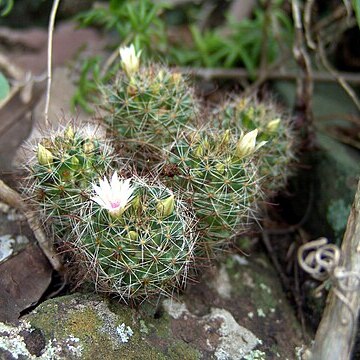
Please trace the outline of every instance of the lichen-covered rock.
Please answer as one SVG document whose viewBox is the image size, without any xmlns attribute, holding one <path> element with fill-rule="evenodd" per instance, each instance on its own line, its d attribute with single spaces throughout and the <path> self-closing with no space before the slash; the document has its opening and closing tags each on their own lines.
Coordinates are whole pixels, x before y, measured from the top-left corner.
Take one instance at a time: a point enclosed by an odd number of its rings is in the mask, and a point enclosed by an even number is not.
<svg viewBox="0 0 360 360">
<path fill-rule="evenodd" d="M 112 303 L 96 295 L 83 295 L 77 294 L 47 301 L 23 319 L 17 327 L 0 324 L 0 358 L 13 359 L 60 359 L 70 360 L 81 359 L 100 359 L 109 360 L 122 358 L 131 359 L 178 359 L 180 355 L 184 359 L 199 359 L 199 352 L 181 340 L 172 339 L 168 318 L 165 316 L 160 319 L 149 316 L 143 319 L 141 313 L 117 303 Z"/>
<path fill-rule="evenodd" d="M 310 154 L 307 160 L 308 166 L 299 173 L 299 177 L 293 180 L 290 187 L 290 192 L 295 195 L 291 197 L 290 201 L 298 205 L 291 208 L 296 218 L 301 219 L 306 213 L 304 228 L 311 233 L 313 237 L 319 237 L 324 236 L 328 238 L 333 242 L 339 244 L 344 234 L 351 206 L 356 190 L 357 183 L 360 176 L 360 156 L 358 151 L 336 141 L 328 136 L 318 134 L 318 149 Z"/>
<path fill-rule="evenodd" d="M 230 313 L 226 309 L 212 308 L 209 314 L 202 316 L 196 316 L 189 312 L 185 304 L 169 300 L 165 300 L 163 305 L 172 318 L 172 327 L 178 336 L 180 335 L 185 341 L 194 344 L 201 352 L 204 358 L 215 358 L 219 360 L 233 359 L 234 360 L 241 360 L 245 355 L 250 353 L 257 345 L 263 343 L 252 332 L 238 324 Z"/>
<path fill-rule="evenodd" d="M 300 346 L 302 342 L 298 324 L 276 278 L 275 272 L 261 256 L 250 261 L 233 254 L 221 267 L 209 270 L 200 282 L 188 288 L 187 292 L 179 299 L 164 300 L 161 307 L 156 308 L 150 304 L 144 304 L 138 309 L 132 309 L 116 301 L 103 298 L 97 295 L 86 295 L 76 294 L 46 301 L 22 319 L 18 327 L 0 326 L 0 358 L 11 359 L 64 359 L 68 360 L 85 359 L 103 359 L 107 360 L 128 359 L 175 359 L 193 360 L 200 359 L 229 360 L 282 358 L 294 359 L 295 346 Z"/>
</svg>

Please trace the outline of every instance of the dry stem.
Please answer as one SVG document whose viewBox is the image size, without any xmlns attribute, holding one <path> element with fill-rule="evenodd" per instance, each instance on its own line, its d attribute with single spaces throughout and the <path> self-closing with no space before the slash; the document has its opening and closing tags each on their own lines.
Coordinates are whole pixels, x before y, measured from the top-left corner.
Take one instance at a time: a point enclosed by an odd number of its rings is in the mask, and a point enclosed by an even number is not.
<svg viewBox="0 0 360 360">
<path fill-rule="evenodd" d="M 321 279 L 326 279 L 326 275 L 333 285 L 328 300 L 321 322 L 317 331 L 314 344 L 311 350 L 307 352 L 306 359 L 317 360 L 325 359 L 330 360 L 347 360 L 351 358 L 351 354 L 357 330 L 357 322 L 360 305 L 359 289 L 360 287 L 360 180 L 348 221 L 341 249 L 341 259 L 334 245 L 326 245 L 322 239 L 318 240 L 315 244 L 307 244 L 307 251 L 312 246 L 313 252 L 304 257 L 304 248 L 300 251 L 299 256 L 305 265 L 316 278 Z"/>
<path fill-rule="evenodd" d="M 50 102 L 50 98 L 52 74 L 52 52 L 53 34 L 56 15 L 60 0 L 54 0 L 51 12 L 48 29 L 48 40 L 47 63 L 47 81 L 46 100 L 44 113 L 45 121 L 45 125 L 48 126 L 49 124 L 48 115 Z"/>
</svg>

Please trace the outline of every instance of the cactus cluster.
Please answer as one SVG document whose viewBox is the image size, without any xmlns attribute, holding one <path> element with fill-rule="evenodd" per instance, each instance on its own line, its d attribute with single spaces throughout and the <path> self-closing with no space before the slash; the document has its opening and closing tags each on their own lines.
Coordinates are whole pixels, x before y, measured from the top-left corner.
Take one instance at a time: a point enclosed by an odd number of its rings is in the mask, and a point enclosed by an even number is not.
<svg viewBox="0 0 360 360">
<path fill-rule="evenodd" d="M 185 280 L 189 265 L 191 264 L 197 235 L 194 229 L 194 219 L 181 201 L 166 187 L 156 183 L 152 184 L 144 179 L 133 177 L 130 185 L 130 196 L 118 212 L 113 213 L 104 209 L 101 199 L 97 199 L 101 205 L 95 202 L 88 202 L 86 206 L 81 209 L 80 214 L 81 219 L 75 228 L 76 234 L 75 246 L 85 255 L 90 268 L 95 264 L 93 275 L 97 282 L 98 290 L 115 292 L 125 299 L 134 298 L 141 298 L 154 294 L 171 294 L 176 287 L 181 287 Z M 106 191 L 116 200 L 116 194 L 112 194 L 117 187 L 116 172 L 109 188 L 106 179 L 102 180 L 103 193 L 101 195 L 106 203 L 108 197 Z M 121 194 L 127 194 L 125 189 Z"/>
<path fill-rule="evenodd" d="M 29 160 L 27 186 L 24 187 L 25 193 L 38 203 L 46 219 L 50 217 L 54 233 L 61 236 L 67 231 L 71 220 L 71 215 L 78 206 L 87 200 L 83 190 L 95 179 L 106 170 L 110 170 L 113 159 L 113 151 L 108 141 L 96 135 L 97 129 L 88 125 L 74 131 L 73 126 L 69 125 L 64 128 L 43 137 L 36 145 L 36 157 Z"/>
<path fill-rule="evenodd" d="M 206 130 L 201 130 L 182 137 L 176 141 L 168 153 L 162 171 L 167 179 L 167 183 L 181 191 L 186 191 L 198 220 L 198 230 L 203 241 L 203 250 L 212 257 L 215 251 L 229 242 L 237 230 L 243 229 L 253 215 L 256 205 L 256 200 L 261 199 L 261 192 L 258 182 L 257 170 L 251 160 L 253 154 L 262 144 L 255 145 L 256 137 L 256 132 L 245 134 L 239 137 L 232 135 L 230 131 L 211 132 Z"/>
<path fill-rule="evenodd" d="M 26 186 L 26 194 L 32 199 L 36 199 L 37 207 L 53 232 L 69 243 L 77 266 L 81 268 L 94 280 L 97 289 L 114 293 L 124 299 L 140 299 L 157 294 L 170 294 L 183 285 L 194 261 L 214 256 L 237 234 L 247 228 L 249 221 L 257 217 L 257 204 L 284 185 L 290 162 L 293 158 L 290 125 L 270 106 L 246 99 L 228 101 L 213 109 L 206 121 L 208 126 L 199 129 L 197 119 L 203 114 L 199 103 L 183 76 L 158 65 L 140 66 L 140 54 L 132 47 L 120 49 L 123 72 L 119 73 L 111 84 L 101 85 L 102 107 L 105 111 L 103 124 L 107 125 L 107 135 L 115 140 L 111 148 L 106 137 L 89 136 L 79 129 L 68 126 L 57 132 L 39 139 L 36 145 L 36 156 L 28 167 L 31 186 Z M 153 147 L 151 162 L 146 155 L 139 153 L 139 143 Z M 137 175 L 141 170 L 150 172 L 141 177 Z M 144 158 L 149 165 L 144 167 Z"/>
<path fill-rule="evenodd" d="M 102 87 L 102 108 L 106 111 L 105 120 L 120 139 L 126 139 L 145 144 L 151 144 L 161 147 L 172 142 L 180 130 L 183 130 L 196 120 L 198 109 L 198 105 L 192 89 L 186 80 L 180 73 L 172 72 L 167 67 L 154 64 L 147 66 L 140 66 L 139 56 L 133 49 L 122 50 L 123 65 L 125 72 L 119 72 L 112 83 Z"/>
<path fill-rule="evenodd" d="M 107 141 L 93 136 L 88 136 L 82 131 L 74 131 L 72 126 L 68 126 L 54 134 L 43 137 L 36 145 L 36 155 L 28 169 L 31 186 L 24 189 L 36 204 L 48 224 L 47 228 L 63 242 L 70 243 L 75 261 L 80 261 L 79 268 L 86 269 L 87 276 L 94 280 L 98 289 L 104 291 L 114 292 L 125 300 L 132 298 L 141 298 L 153 294 L 171 294 L 174 289 L 183 285 L 193 257 L 197 234 L 194 228 L 194 217 L 181 200 L 162 184 L 134 176 L 127 180 L 119 180 L 118 174 L 115 170 L 110 184 L 105 176 L 120 162 L 114 157 Z M 103 178 L 99 185 L 97 185 L 98 178 Z"/>
<path fill-rule="evenodd" d="M 258 140 L 266 142 L 262 148 L 257 154 L 258 159 L 257 166 L 259 171 L 259 175 L 264 179 L 263 186 L 264 191 L 271 195 L 282 189 L 291 173 L 291 166 L 289 166 L 294 160 L 294 139 L 289 122 L 289 118 L 283 114 L 271 102 L 260 102 L 253 98 L 240 98 L 228 100 L 213 110 L 210 122 L 213 127 L 225 130 L 240 131 L 244 129 L 251 130 L 258 129 Z"/>
</svg>

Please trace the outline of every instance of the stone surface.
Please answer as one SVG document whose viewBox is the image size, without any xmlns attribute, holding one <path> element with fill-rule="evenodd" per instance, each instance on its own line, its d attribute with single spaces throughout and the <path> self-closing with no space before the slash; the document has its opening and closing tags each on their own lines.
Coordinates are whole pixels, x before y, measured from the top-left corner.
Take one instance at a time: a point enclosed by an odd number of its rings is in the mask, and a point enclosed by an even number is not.
<svg viewBox="0 0 360 360">
<path fill-rule="evenodd" d="M 57 359 L 96 359 L 115 360 L 120 358 L 127 359 L 182 359 L 186 360 L 199 359 L 229 360 L 252 359 L 295 359 L 295 347 L 302 344 L 298 324 L 282 292 L 273 270 L 261 256 L 247 261 L 237 255 L 228 258 L 219 268 L 210 269 L 200 282 L 191 286 L 180 298 L 164 300 L 158 308 L 146 302 L 136 309 L 97 295 L 75 294 L 46 301 L 29 314 L 23 317 L 18 327 L 0 326 L 0 358 L 6 354 L 8 359 L 51 359 L 50 355 Z M 227 283 L 225 287 L 216 288 L 216 284 Z"/>
<path fill-rule="evenodd" d="M 292 187 L 288 190 L 292 195 L 286 208 L 293 212 L 297 221 L 305 220 L 304 228 L 310 232 L 313 237 L 328 237 L 332 242 L 340 244 L 342 239 L 360 175 L 360 151 L 355 148 L 338 141 L 335 129 L 346 131 L 348 140 L 352 137 L 359 139 L 358 129 L 349 119 L 358 116 L 358 110 L 351 100 L 340 86 L 335 84 L 316 84 L 314 91 L 313 102 L 314 121 L 317 139 L 317 148 L 312 150 L 306 157 L 297 172 L 297 176 L 292 182 Z M 295 84 L 281 81 L 275 83 L 275 89 L 279 92 L 289 108 L 293 108 L 295 92 Z"/>
<path fill-rule="evenodd" d="M 41 251 L 35 244 L 33 235 L 26 222 L 24 216 L 8 206 L 4 203 L 0 203 L 0 304 L 0 321 L 16 322 L 19 317 L 21 312 L 27 308 L 36 304 L 48 287 L 50 283 L 52 275 L 52 270 L 46 258 Z"/>
</svg>

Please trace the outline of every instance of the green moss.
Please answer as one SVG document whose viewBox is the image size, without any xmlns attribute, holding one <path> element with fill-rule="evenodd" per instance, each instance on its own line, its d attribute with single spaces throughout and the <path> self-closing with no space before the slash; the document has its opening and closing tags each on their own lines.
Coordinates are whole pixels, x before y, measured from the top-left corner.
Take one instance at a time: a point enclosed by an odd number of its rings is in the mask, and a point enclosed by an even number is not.
<svg viewBox="0 0 360 360">
<path fill-rule="evenodd" d="M 167 354 L 167 358 L 173 360 L 181 359 L 186 360 L 197 360 L 201 358 L 201 355 L 199 351 L 194 349 L 184 342 L 178 341 L 175 342 L 168 347 Z"/>
<path fill-rule="evenodd" d="M 332 200 L 329 205 L 326 216 L 328 221 L 332 226 L 338 238 L 340 238 L 346 227 L 347 221 L 350 211 L 351 207 L 350 203 L 346 205 L 344 199 L 338 199 L 336 200 Z"/>
<path fill-rule="evenodd" d="M 142 359 L 147 360 L 176 360 L 180 358 L 186 360 L 200 359 L 200 355 L 198 351 L 179 339 L 175 339 L 171 329 L 170 318 L 166 313 L 159 318 L 154 318 L 155 308 L 147 305 L 145 313 L 141 311 L 142 318 L 138 317 L 140 312 L 113 301 L 108 302 L 97 295 L 83 295 L 75 294 L 75 295 L 58 298 L 47 301 L 38 307 L 36 312 L 30 314 L 27 319 L 33 328 L 37 328 L 43 331 L 47 341 L 54 339 L 60 343 L 71 335 L 80 339 L 79 343 L 83 348 L 81 359 L 87 360 L 99 358 L 99 354 L 103 360 L 118 360 L 121 353 L 121 358 L 132 360 Z M 128 342 L 122 343 L 118 336 L 116 328 L 123 323 L 131 328 L 133 333 Z"/>
<path fill-rule="evenodd" d="M 93 337 L 97 332 L 101 328 L 102 322 L 97 314 L 93 310 L 89 308 L 84 308 L 86 309 L 80 311 L 76 311 L 70 315 L 66 321 L 66 326 L 65 328 L 66 332 L 80 338 L 80 339 L 85 336 L 88 337 Z"/>
<path fill-rule="evenodd" d="M 263 275 L 259 273 L 253 273 L 252 276 L 254 280 L 255 286 L 251 295 L 252 300 L 256 307 L 263 309 L 266 315 L 271 311 L 269 310 L 276 308 L 278 304 L 277 300 L 278 296 L 276 295 L 278 291 L 275 287 L 269 276 Z"/>
<path fill-rule="evenodd" d="M 274 276 L 273 272 L 267 262 L 267 260 L 260 257 L 256 259 L 259 264 L 253 262 L 246 265 L 240 265 L 233 257 L 226 259 L 226 266 L 231 282 L 233 288 L 237 294 L 241 294 L 246 293 L 251 300 L 251 303 L 258 309 L 262 309 L 267 316 L 272 309 L 276 308 L 278 304 L 277 300 L 280 290 L 273 280 Z M 263 270 L 265 266 L 266 271 Z"/>
</svg>

